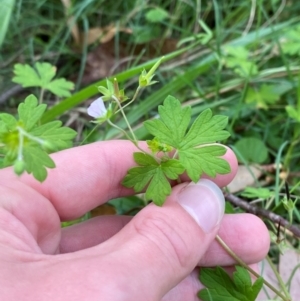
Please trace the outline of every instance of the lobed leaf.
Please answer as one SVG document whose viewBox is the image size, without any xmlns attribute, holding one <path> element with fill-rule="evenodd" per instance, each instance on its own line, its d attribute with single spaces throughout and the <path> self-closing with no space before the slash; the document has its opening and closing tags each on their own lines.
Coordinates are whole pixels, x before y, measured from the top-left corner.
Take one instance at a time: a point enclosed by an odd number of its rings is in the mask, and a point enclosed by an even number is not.
<svg viewBox="0 0 300 301">
<path fill-rule="evenodd" d="M 52 80 L 56 73 L 56 67 L 48 63 L 41 63 L 37 62 L 35 65 L 35 69 L 28 65 L 18 64 L 14 65 L 14 72 L 15 76 L 13 77 L 12 81 L 21 85 L 24 87 L 40 87 L 50 91 L 54 94 L 60 97 L 67 97 L 71 96 L 70 90 L 74 89 L 74 84 L 71 82 L 63 78 Z"/>
<path fill-rule="evenodd" d="M 263 278 L 258 278 L 252 286 L 251 278 L 248 271 L 244 268 L 236 265 L 236 270 L 233 274 L 233 279 L 220 267 L 216 267 L 215 269 L 207 268 L 202 268 L 199 275 L 199 278 L 202 284 L 206 286 L 206 288 L 199 291 L 198 296 L 201 300 L 206 301 L 212 301 L 210 300 L 219 301 L 255 301 L 256 298 L 263 285 Z"/>
<path fill-rule="evenodd" d="M 164 100 L 163 106 L 159 106 L 158 111 L 159 111 L 160 119 L 158 119 L 147 121 L 144 124 L 146 128 L 153 136 L 157 137 L 159 141 L 172 146 L 176 148 L 179 148 L 181 142 L 184 137 L 190 122 L 191 116 L 191 107 L 182 108 L 179 101 L 175 97 L 169 96 Z"/>
<path fill-rule="evenodd" d="M 30 131 L 36 124 L 39 121 L 46 109 L 46 104 L 42 104 L 38 105 L 38 101 L 36 97 L 32 94 L 25 98 L 24 103 L 20 103 L 18 107 L 19 120 L 22 122 L 26 131 Z"/>
<path fill-rule="evenodd" d="M 171 192 L 171 186 L 168 179 L 177 179 L 179 174 L 183 173 L 184 168 L 178 160 L 172 159 L 159 163 L 158 163 L 154 157 L 146 153 L 136 152 L 134 155 L 134 159 L 136 163 L 140 165 L 140 166 L 129 169 L 125 177 L 121 183 L 126 187 L 133 187 L 136 192 L 142 192 L 146 187 L 146 194 L 145 195 L 147 200 L 153 200 L 154 203 L 160 206 L 163 204 L 166 198 Z"/>
<path fill-rule="evenodd" d="M 230 165 L 226 160 L 218 157 L 225 155 L 227 149 L 220 145 L 210 145 L 207 146 L 182 150 L 179 151 L 179 160 L 185 168 L 188 175 L 192 181 L 197 182 L 204 173 L 210 177 L 214 177 L 218 174 L 226 174 L 230 172 Z"/>
<path fill-rule="evenodd" d="M 140 153 L 134 153 L 134 159 L 140 166 L 129 170 L 123 182 L 126 187 L 134 187 L 136 192 L 140 192 L 145 189 L 146 185 L 149 185 L 146 191 L 146 198 L 152 198 L 154 202 L 160 205 L 164 202 L 164 198 L 171 193 L 171 187 L 168 180 L 175 180 L 186 171 L 192 181 L 197 182 L 204 173 L 211 177 L 215 177 L 218 174 L 225 174 L 230 172 L 230 166 L 228 162 L 221 157 L 226 153 L 226 148 L 220 145 L 207 145 L 229 137 L 229 133 L 223 129 L 227 124 L 228 118 L 224 116 L 213 116 L 210 109 L 203 111 L 196 119 L 190 128 L 187 132 L 191 117 L 191 107 L 186 107 L 182 108 L 180 102 L 172 96 L 168 96 L 158 110 L 160 118 L 144 122 L 146 128 L 151 134 L 155 136 L 151 141 L 147 141 L 149 149 L 153 152 L 164 152 L 164 156 L 159 164 L 151 155 Z M 168 157 L 168 152 L 172 150 L 171 146 L 175 148 L 175 156 L 177 155 L 179 159 Z"/>
<path fill-rule="evenodd" d="M 70 128 L 66 127 L 61 127 L 62 123 L 61 121 L 53 121 L 51 122 L 50 122 L 34 128 L 30 133 L 36 137 L 40 138 L 47 141 L 51 144 L 53 145 L 53 150 L 57 151 L 60 150 L 68 148 L 72 145 L 71 140 L 77 135 L 76 131 L 75 131 Z"/>
<path fill-rule="evenodd" d="M 153 176 L 146 191 L 146 200 L 152 200 L 156 205 L 161 206 L 162 206 L 167 196 L 171 194 L 171 186 L 164 173 L 161 168 L 157 167 Z"/>
<path fill-rule="evenodd" d="M 0 127 L 3 128 L 4 131 L 10 130 L 10 131 L 14 130 L 17 124 L 17 121 L 15 117 L 9 114 L 5 113 L 1 113 L 0 116 L 0 120 L 2 121 L 2 125 Z M 0 131 L 1 133 L 1 128 Z"/>
<path fill-rule="evenodd" d="M 228 117 L 219 115 L 212 116 L 212 111 L 209 109 L 204 110 L 196 119 L 192 125 L 190 129 L 180 144 L 181 145 L 180 149 L 186 149 L 198 146 L 202 144 L 213 143 L 222 140 L 227 139 L 230 135 L 228 131 L 223 130 L 226 126 L 228 122 Z"/>
<path fill-rule="evenodd" d="M 55 167 L 55 163 L 54 162 L 47 153 L 40 148 L 39 148 L 32 146 L 28 146 L 23 149 L 23 153 L 25 164 L 26 162 L 26 170 L 29 174 L 32 173 L 35 178 L 36 179 L 41 182 L 45 180 L 47 176 L 47 172 L 46 167 L 50 168 L 54 168 Z"/>
</svg>

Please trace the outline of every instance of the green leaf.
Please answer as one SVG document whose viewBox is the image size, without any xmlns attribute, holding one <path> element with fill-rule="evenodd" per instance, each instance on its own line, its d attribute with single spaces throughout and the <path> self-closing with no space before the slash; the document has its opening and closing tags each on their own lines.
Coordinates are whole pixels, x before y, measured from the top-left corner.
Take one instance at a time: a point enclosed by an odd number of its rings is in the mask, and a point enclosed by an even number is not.
<svg viewBox="0 0 300 301">
<path fill-rule="evenodd" d="M 248 58 L 249 54 L 249 52 L 243 47 L 227 47 L 226 46 L 225 51 L 227 55 L 225 58 L 225 63 L 227 67 L 232 69 L 238 74 L 242 77 L 246 77 L 247 78 L 256 75 L 258 72 L 258 68 L 256 64 Z"/>
<path fill-rule="evenodd" d="M 68 81 L 64 78 L 59 78 L 61 79 L 56 79 L 48 83 L 45 88 L 46 89 L 50 91 L 59 97 L 67 97 L 71 96 L 70 90 L 72 90 L 74 89 L 74 85 L 72 82 Z"/>
<path fill-rule="evenodd" d="M 39 63 L 39 62 L 34 65 L 35 69 L 28 65 L 16 64 L 14 67 L 14 72 L 15 76 L 13 77 L 12 81 L 21 85 L 25 88 L 26 87 L 40 87 L 50 91 L 54 94 L 60 97 L 67 97 L 71 96 L 70 90 L 74 89 L 74 84 L 71 82 L 63 78 L 52 80 L 56 73 L 56 67 L 48 63 Z"/>
<path fill-rule="evenodd" d="M 227 46 L 229 47 L 225 47 L 225 51 L 228 56 L 232 56 L 241 60 L 247 60 L 249 55 L 249 51 L 244 47 L 238 46 L 239 47 Z"/>
<path fill-rule="evenodd" d="M 190 106 L 182 108 L 180 102 L 172 96 L 168 96 L 159 108 L 159 112 L 160 118 L 144 122 L 146 129 L 156 138 L 147 142 L 149 147 L 152 152 L 164 152 L 164 156 L 155 160 L 152 156 L 143 154 L 135 155 L 135 161 L 141 166 L 130 169 L 123 182 L 126 187 L 134 187 L 136 192 L 141 192 L 148 183 L 149 185 L 146 191 L 146 197 L 155 199 L 154 203 L 162 204 L 166 196 L 172 191 L 168 180 L 176 180 L 185 170 L 192 181 L 197 182 L 204 173 L 211 177 L 215 177 L 218 174 L 225 174 L 230 172 L 230 166 L 227 161 L 221 158 L 226 152 L 226 147 L 219 145 L 211 145 L 214 143 L 229 137 L 229 133 L 223 129 L 227 124 L 228 118 L 224 116 L 213 116 L 210 109 L 203 111 L 196 119 L 188 131 L 191 118 L 191 110 Z M 168 158 L 168 153 L 171 149 L 170 146 L 175 147 L 175 157 L 177 154 L 178 158 Z"/>
<path fill-rule="evenodd" d="M 266 162 L 268 158 L 268 150 L 264 143 L 261 139 L 254 137 L 246 137 L 248 138 L 243 138 L 241 139 L 234 145 L 237 151 L 236 155 L 240 162 L 241 161 L 246 160 L 247 162 L 251 162 L 260 164 Z"/>
<path fill-rule="evenodd" d="M 116 214 L 121 215 L 130 215 L 132 216 L 139 212 L 138 211 L 145 206 L 145 202 L 140 198 L 136 196 L 128 196 L 126 197 L 118 198 L 108 201 L 108 204 L 114 206 L 115 210 L 116 210 Z"/>
<path fill-rule="evenodd" d="M 275 91 L 276 86 L 272 85 L 263 84 L 259 89 L 248 88 L 248 90 L 245 99 L 247 104 L 248 103 L 256 103 L 257 108 L 262 108 L 266 109 L 268 108 L 268 104 L 273 104 L 277 102 L 280 98 L 280 97 L 276 90 Z"/>
<path fill-rule="evenodd" d="M 135 162 L 140 166 L 134 167 L 128 170 L 127 174 L 121 183 L 126 187 L 133 187 L 136 192 L 141 192 L 148 185 L 145 196 L 147 200 L 153 200 L 154 203 L 160 206 L 164 203 L 165 199 L 171 192 L 171 187 L 167 177 L 171 179 L 177 179 L 179 174 L 183 173 L 184 169 L 182 165 L 175 159 L 171 159 L 165 162 L 158 163 L 155 158 L 148 154 L 138 152 L 134 154 L 134 158 Z"/>
<path fill-rule="evenodd" d="M 3 131 L 7 131 L 7 130 L 11 131 L 16 127 L 17 121 L 14 116 L 11 115 L 6 113 L 1 113 L 0 115 L 0 119 L 2 122 L 3 130 L 1 130 L 1 125 L 0 128 L 0 132 Z"/>
<path fill-rule="evenodd" d="M 40 119 L 45 111 L 47 107 L 46 104 L 42 104 L 38 105 L 38 101 L 36 97 L 35 96 L 31 94 L 25 99 L 24 103 L 20 103 L 18 107 L 19 120 L 23 123 L 25 130 L 30 131 L 34 126 Z"/>
<path fill-rule="evenodd" d="M 158 166 L 158 162 L 155 159 L 155 158 L 147 154 L 139 152 L 135 152 L 134 154 L 134 158 L 135 162 L 142 166 L 152 166 L 150 165 Z"/>
<path fill-rule="evenodd" d="M 163 171 L 168 178 L 174 180 L 178 179 L 178 176 L 183 173 L 185 169 L 181 163 L 177 160 L 173 159 L 169 159 L 168 161 L 160 163 Z"/>
<path fill-rule="evenodd" d="M 147 20 L 148 21 L 153 23 L 157 23 L 161 22 L 167 18 L 169 17 L 169 15 L 167 11 L 163 9 L 159 8 L 155 8 L 148 11 L 145 16 Z"/>
<path fill-rule="evenodd" d="M 246 187 L 242 193 L 240 194 L 244 197 L 249 198 L 259 198 L 264 200 L 269 198 L 275 195 L 274 194 L 274 193 L 268 189 L 266 188 L 260 188 L 250 187 Z"/>
<path fill-rule="evenodd" d="M 220 267 L 216 267 L 215 269 L 207 268 L 201 268 L 199 278 L 202 284 L 206 286 L 206 288 L 201 290 L 198 294 L 199 298 L 204 301 L 255 301 L 256 298 L 263 285 L 263 278 L 261 277 L 257 278 L 254 284 L 252 286 L 251 278 L 248 271 L 244 268 L 239 266 L 235 266 L 236 270 L 233 274 L 232 280 L 229 275 Z"/>
<path fill-rule="evenodd" d="M 300 26 L 298 26 L 294 29 L 291 29 L 286 32 L 284 39 L 281 44 L 281 46 L 283 53 L 290 55 L 300 55 Z"/>
<path fill-rule="evenodd" d="M 212 116 L 212 111 L 209 109 L 204 110 L 196 119 L 192 125 L 190 129 L 180 144 L 182 149 L 186 149 L 198 146 L 202 144 L 213 143 L 222 140 L 227 139 L 230 135 L 228 131 L 223 130 L 228 122 L 228 117 L 219 115 Z"/>
<path fill-rule="evenodd" d="M 159 168 L 156 168 L 155 172 L 150 182 L 145 194 L 146 198 L 146 200 L 153 200 L 154 203 L 159 206 L 162 206 L 167 196 L 171 194 L 171 186 L 161 168 L 157 167 Z"/>
<path fill-rule="evenodd" d="M 182 108 L 179 101 L 175 98 L 169 95 L 165 100 L 163 106 L 159 106 L 160 119 L 151 120 L 144 123 L 146 129 L 160 141 L 179 149 L 185 149 L 207 143 L 211 143 L 228 138 L 230 134 L 222 129 L 227 125 L 228 118 L 224 116 L 219 116 L 217 115 L 212 117 L 212 113 L 210 109 L 203 111 L 194 122 L 187 134 L 186 133 L 191 117 L 191 110 L 190 106 Z"/>
<path fill-rule="evenodd" d="M 204 173 L 211 177 L 214 177 L 218 174 L 226 174 L 230 172 L 230 167 L 229 163 L 225 160 L 219 157 L 224 155 L 227 149 L 220 145 L 211 145 L 197 148 L 184 149 L 179 151 L 179 159 L 182 164 L 186 169 L 188 175 L 192 181 L 197 182 Z"/>
<path fill-rule="evenodd" d="M 157 137 L 159 141 L 172 146 L 176 148 L 179 148 L 187 129 L 190 122 L 191 116 L 191 107 L 181 108 L 180 102 L 176 98 L 169 96 L 165 99 L 163 107 L 161 104 L 158 108 L 160 119 L 157 119 L 144 122 L 146 128 L 153 136 Z"/>
<path fill-rule="evenodd" d="M 300 112 L 299 112 L 292 106 L 289 105 L 285 107 L 286 111 L 288 114 L 288 116 L 298 122 L 300 122 Z"/>
<path fill-rule="evenodd" d="M 18 106 L 19 120 L 10 114 L 0 113 L 0 150 L 1 154 L 4 158 L 1 162 L 1 166 L 7 166 L 14 165 L 15 174 L 21 175 L 25 171 L 32 173 L 35 178 L 40 181 L 46 180 L 47 172 L 46 168 L 55 168 L 54 163 L 46 152 L 61 150 L 72 146 L 71 140 L 75 137 L 76 132 L 68 127 L 62 127 L 61 121 L 54 121 L 40 126 L 38 123 L 46 108 L 45 104 L 38 105 L 38 101 L 34 95 L 30 95 Z"/>
<path fill-rule="evenodd" d="M 32 173 L 35 178 L 39 181 L 41 182 L 45 180 L 47 176 L 47 172 L 46 167 L 50 168 L 54 168 L 55 167 L 55 163 L 54 162 L 46 152 L 39 148 L 32 146 L 26 146 L 28 147 L 24 147 L 23 152 L 24 160 L 26 164 L 26 170 L 29 174 Z"/>
<path fill-rule="evenodd" d="M 73 130 L 67 127 L 61 127 L 63 122 L 59 121 L 53 121 L 48 123 L 47 123 L 38 127 L 34 128 L 30 133 L 36 137 L 40 138 L 47 141 L 48 142 L 53 146 L 53 150 L 57 151 L 60 150 L 68 148 L 72 146 L 72 144 L 71 140 L 77 135 L 76 131 Z"/>
</svg>

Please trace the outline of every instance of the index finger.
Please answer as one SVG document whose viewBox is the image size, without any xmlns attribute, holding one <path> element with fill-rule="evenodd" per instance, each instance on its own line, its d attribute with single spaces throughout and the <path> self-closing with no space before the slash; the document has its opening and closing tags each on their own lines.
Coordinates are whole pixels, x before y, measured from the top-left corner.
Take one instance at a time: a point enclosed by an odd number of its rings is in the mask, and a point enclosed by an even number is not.
<svg viewBox="0 0 300 301">
<path fill-rule="evenodd" d="M 117 140 L 113 141 L 104 141 L 65 150 L 51 155 L 56 165 L 55 169 L 48 170 L 48 178 L 42 183 L 37 182 L 31 175 L 23 175 L 19 180 L 10 167 L 0 171 L 0 178 L 4 178 L 12 180 L 22 181 L 33 188 L 51 201 L 62 220 L 74 219 L 81 216 L 92 209 L 109 200 L 117 197 L 130 195 L 134 194 L 133 190 L 126 188 L 121 185 L 122 180 L 126 174 L 128 169 L 136 165 L 133 159 L 133 153 L 138 150 L 130 141 Z M 227 152 L 224 156 L 231 166 L 231 173 L 226 175 L 220 175 L 213 179 L 219 186 L 225 186 L 230 182 L 236 173 L 237 166 L 236 157 L 229 148 Z"/>
</svg>

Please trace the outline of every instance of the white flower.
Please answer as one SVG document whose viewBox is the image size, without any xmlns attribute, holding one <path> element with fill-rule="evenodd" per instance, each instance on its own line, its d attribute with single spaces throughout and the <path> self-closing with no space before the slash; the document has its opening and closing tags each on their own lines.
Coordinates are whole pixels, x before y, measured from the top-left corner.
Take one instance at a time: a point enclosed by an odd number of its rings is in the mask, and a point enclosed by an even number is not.
<svg viewBox="0 0 300 301">
<path fill-rule="evenodd" d="M 90 106 L 88 107 L 87 112 L 91 117 L 98 118 L 106 116 L 107 110 L 105 107 L 102 97 L 101 97 L 92 102 Z"/>
</svg>

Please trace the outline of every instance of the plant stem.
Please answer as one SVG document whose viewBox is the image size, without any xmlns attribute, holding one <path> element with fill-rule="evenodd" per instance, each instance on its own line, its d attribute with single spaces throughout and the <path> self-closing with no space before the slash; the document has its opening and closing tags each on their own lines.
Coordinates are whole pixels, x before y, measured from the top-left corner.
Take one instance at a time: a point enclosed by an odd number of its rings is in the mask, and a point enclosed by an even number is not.
<svg viewBox="0 0 300 301">
<path fill-rule="evenodd" d="M 18 160 L 22 160 L 23 159 L 23 155 L 22 152 L 24 139 L 23 138 L 23 133 L 19 131 L 19 140 L 18 155 Z"/>
<path fill-rule="evenodd" d="M 137 97 L 139 92 L 141 89 L 141 88 L 139 85 L 131 101 L 130 100 L 127 104 L 122 107 L 123 110 L 125 108 L 135 101 Z M 122 110 L 120 109 L 115 112 L 117 113 L 121 111 Z"/>
<path fill-rule="evenodd" d="M 44 140 L 43 140 L 32 135 L 28 133 L 22 128 L 19 126 L 18 125 L 17 129 L 21 135 L 26 137 L 33 141 L 34 141 L 42 145 L 43 143 L 44 145 Z"/>
<path fill-rule="evenodd" d="M 110 121 L 110 119 L 107 119 L 108 124 L 109 124 L 113 127 L 117 129 L 123 133 L 127 138 L 129 140 L 141 151 L 144 153 L 146 153 L 145 151 L 138 146 L 138 142 L 137 141 L 132 139 L 124 130 Z"/>
<path fill-rule="evenodd" d="M 232 258 L 234 258 L 240 265 L 246 269 L 257 278 L 261 277 L 259 274 L 252 269 L 239 257 L 231 250 L 225 242 L 221 239 L 219 235 L 218 236 L 217 234 L 216 239 L 218 242 Z M 263 278 L 263 283 L 267 286 L 275 293 L 285 301 L 290 301 L 292 300 L 288 297 L 286 297 L 267 281 Z"/>
<path fill-rule="evenodd" d="M 96 124 L 96 125 L 85 138 L 80 144 L 80 146 L 83 145 L 83 144 L 91 135 L 96 129 L 100 124 Z"/>
<path fill-rule="evenodd" d="M 268 263 L 269 263 L 270 266 L 278 281 L 282 290 L 288 299 L 289 298 L 291 301 L 291 297 L 287 289 L 286 288 L 285 284 L 282 279 L 282 278 L 275 267 L 271 260 L 269 256 L 266 257 Z"/>
<path fill-rule="evenodd" d="M 133 131 L 129 122 L 124 112 L 123 108 L 120 103 L 118 99 L 114 96 L 113 97 L 113 98 L 119 107 L 119 111 L 121 112 L 124 119 L 130 132 L 132 136 L 132 139 L 129 140 L 134 141 L 134 144 L 137 145 L 138 143 L 138 142 Z M 126 136 L 128 137 L 127 133 Z"/>
<path fill-rule="evenodd" d="M 295 146 L 299 143 L 299 138 L 300 130 L 300 126 L 298 123 L 295 127 L 293 135 L 292 141 L 288 149 L 287 153 L 285 157 L 284 164 L 284 166 L 288 171 L 290 163 L 292 154 Z"/>
<path fill-rule="evenodd" d="M 44 91 L 46 91 L 42 88 L 41 87 L 39 98 L 39 104 L 42 104 L 43 102 Z"/>
<path fill-rule="evenodd" d="M 178 151 L 177 148 L 172 157 L 173 159 L 176 158 L 177 154 L 178 156 Z"/>
</svg>

